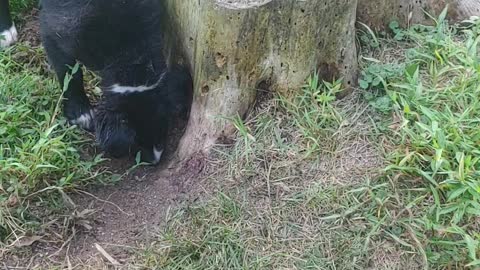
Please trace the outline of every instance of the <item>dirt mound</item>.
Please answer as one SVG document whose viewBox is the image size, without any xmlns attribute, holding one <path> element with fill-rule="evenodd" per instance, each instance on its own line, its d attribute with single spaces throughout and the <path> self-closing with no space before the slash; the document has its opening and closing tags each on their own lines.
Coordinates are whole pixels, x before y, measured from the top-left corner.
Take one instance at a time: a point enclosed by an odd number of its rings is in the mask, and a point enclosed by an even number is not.
<svg viewBox="0 0 480 270">
<path fill-rule="evenodd" d="M 114 186 L 93 187 L 72 197 L 77 206 L 76 212 L 90 213 L 86 219 L 89 226 L 83 226 L 83 229 L 74 239 L 69 250 L 70 254 L 65 255 L 75 257 L 75 260 L 88 261 L 100 259 L 100 254 L 94 244 L 100 244 L 117 260 L 121 261 L 130 257 L 128 246 L 134 248 L 139 244 L 148 242 L 168 219 L 171 209 L 177 207 L 186 197 L 190 187 L 185 185 L 179 185 L 186 176 L 184 173 L 180 174 L 172 168 L 145 168 L 135 172 L 126 179 Z M 192 171 L 192 175 L 198 171 L 195 167 L 184 167 L 185 170 Z M 203 161 L 199 160 L 193 163 L 200 163 Z"/>
</svg>

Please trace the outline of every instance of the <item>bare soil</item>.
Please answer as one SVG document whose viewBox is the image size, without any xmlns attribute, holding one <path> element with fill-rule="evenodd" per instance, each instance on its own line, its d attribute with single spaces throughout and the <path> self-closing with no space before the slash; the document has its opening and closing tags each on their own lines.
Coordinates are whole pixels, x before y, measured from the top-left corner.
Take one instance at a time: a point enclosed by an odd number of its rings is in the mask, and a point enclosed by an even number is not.
<svg viewBox="0 0 480 270">
<path fill-rule="evenodd" d="M 170 168 L 165 164 L 155 167 L 146 167 L 138 169 L 116 184 L 109 186 L 93 186 L 85 190 L 81 190 L 69 195 L 75 206 L 66 214 L 73 223 L 69 226 L 70 231 L 64 234 L 63 239 L 58 239 L 50 233 L 39 241 L 25 247 L 16 254 L 8 258 L 8 265 L 5 269 L 12 267 L 16 269 L 39 269 L 51 265 L 69 267 L 76 269 L 98 269 L 111 264 L 100 252 L 96 246 L 100 246 L 111 256 L 121 264 L 129 261 L 136 250 L 155 240 L 156 234 L 163 226 L 172 212 L 180 205 L 189 200 L 196 200 L 196 195 L 189 192 L 193 186 L 196 175 L 200 173 L 203 168 L 203 157 L 199 156 L 185 162 L 181 169 Z M 113 160 L 107 165 L 119 173 L 126 171 L 131 165 L 134 160 Z M 55 230 L 55 225 L 48 229 L 50 231 Z"/>
<path fill-rule="evenodd" d="M 41 45 L 41 41 L 39 33 L 40 29 L 38 17 L 39 9 L 34 9 L 26 14 L 22 19 L 23 23 L 20 25 L 19 34 L 19 40 L 28 44 L 31 46 L 36 47 Z"/>
<path fill-rule="evenodd" d="M 116 185 L 110 186 L 93 187 L 86 191 L 78 193 L 71 197 L 77 206 L 76 211 L 81 212 L 94 212 L 87 219 L 92 229 L 83 229 L 73 240 L 69 250 L 70 254 L 63 254 L 71 256 L 76 260 L 86 262 L 101 259 L 99 252 L 95 247 L 95 243 L 103 246 L 107 252 L 120 262 L 130 259 L 130 248 L 154 241 L 155 234 L 168 218 L 169 212 L 190 197 L 189 192 L 192 187 L 183 183 L 200 172 L 203 167 L 196 164 L 203 163 L 201 159 L 196 160 L 185 164 L 181 173 L 175 168 L 162 167 L 140 169 Z M 112 161 L 112 166 L 117 166 L 123 161 Z M 120 168 L 128 168 L 128 166 L 120 166 Z"/>
</svg>

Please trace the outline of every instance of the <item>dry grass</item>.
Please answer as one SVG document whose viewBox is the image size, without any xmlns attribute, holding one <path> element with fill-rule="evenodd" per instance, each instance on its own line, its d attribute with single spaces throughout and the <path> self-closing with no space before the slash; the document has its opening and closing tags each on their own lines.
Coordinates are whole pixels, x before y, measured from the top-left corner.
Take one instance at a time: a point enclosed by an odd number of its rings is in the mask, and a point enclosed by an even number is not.
<svg viewBox="0 0 480 270">
<path fill-rule="evenodd" d="M 417 27 L 407 31 L 394 28 L 397 41 L 379 42 L 383 47 L 375 47 L 362 65 L 362 95 L 338 102 L 331 98 L 337 91 L 337 82 L 320 84 L 313 77 L 303 92 L 290 99 L 280 98 L 259 106 L 252 119 L 244 122 L 236 118 L 231 120 L 238 130 L 237 138 L 231 146 L 218 146 L 202 181 L 206 195 L 202 201 L 186 205 L 171 218 L 166 229 L 159 233 L 159 242 L 150 246 L 139 261 L 141 265 L 159 269 L 428 269 L 460 269 L 479 264 L 476 213 L 474 208 L 465 209 L 465 205 L 477 205 L 478 194 L 471 187 L 477 186 L 477 159 L 471 159 L 479 153 L 470 138 L 477 130 L 472 128 L 477 119 L 478 95 L 478 77 L 473 69 L 477 60 L 479 26 L 459 34 L 440 18 L 435 27 Z M 447 113 L 428 109 L 444 107 Z M 469 110 L 461 110 L 467 103 Z M 466 125 L 456 125 L 459 120 Z"/>
<path fill-rule="evenodd" d="M 146 268 L 172 269 L 359 269 L 369 264 L 370 247 L 364 248 L 367 227 L 362 220 L 343 220 L 338 211 L 358 208 L 359 201 L 348 192 L 352 187 L 361 186 L 378 175 L 383 163 L 381 155 L 369 138 L 374 130 L 371 121 L 371 112 L 358 95 L 339 101 L 331 100 L 322 112 L 326 115 L 335 115 L 335 121 L 323 122 L 308 132 L 296 117 L 305 109 L 316 109 L 295 99 L 275 98 L 257 106 L 253 117 L 244 122 L 237 119 L 231 119 L 238 130 L 238 137 L 233 145 L 216 146 L 200 183 L 204 192 L 201 203 L 188 204 L 170 219 L 169 227 L 160 233 L 160 242 L 148 248 L 141 261 Z M 320 96 L 322 91 L 328 91 L 328 85 L 313 82 L 317 78 L 312 78 L 304 93 L 305 97 Z M 324 135 L 321 141 L 312 141 L 305 137 L 306 133 L 320 133 Z"/>
</svg>

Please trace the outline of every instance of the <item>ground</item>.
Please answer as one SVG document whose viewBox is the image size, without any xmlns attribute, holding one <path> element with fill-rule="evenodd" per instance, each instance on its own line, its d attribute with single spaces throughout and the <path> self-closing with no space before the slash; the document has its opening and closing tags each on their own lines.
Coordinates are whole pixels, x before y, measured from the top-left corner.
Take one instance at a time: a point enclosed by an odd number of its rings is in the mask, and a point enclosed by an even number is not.
<svg viewBox="0 0 480 270">
<path fill-rule="evenodd" d="M 97 153 L 89 135 L 67 126 L 58 114 L 59 93 L 35 34 L 38 30 L 34 11 L 20 27 L 22 43 L 0 54 L 0 77 L 5 85 L 5 93 L 0 92 L 1 108 L 0 121 L 0 227 L 2 264 L 7 269 L 106 269 L 110 268 L 141 269 L 460 269 L 478 266 L 479 243 L 478 226 L 478 167 L 480 156 L 478 149 L 479 84 L 477 53 L 480 24 L 471 22 L 468 28 L 451 27 L 440 17 L 435 27 L 414 27 L 405 31 L 392 22 L 391 33 L 373 33 L 368 27 L 358 31 L 361 51 L 359 88 L 346 98 L 338 100 L 334 96 L 343 89 L 341 82 L 323 82 L 314 74 L 292 98 L 263 91 L 247 119 L 230 118 L 237 132 L 229 138 L 222 138 L 208 155 L 196 155 L 182 163 L 176 160 L 171 146 L 170 159 L 159 167 L 145 167 L 133 160 L 107 160 Z M 95 77 L 87 74 L 90 97 L 96 97 Z"/>
</svg>

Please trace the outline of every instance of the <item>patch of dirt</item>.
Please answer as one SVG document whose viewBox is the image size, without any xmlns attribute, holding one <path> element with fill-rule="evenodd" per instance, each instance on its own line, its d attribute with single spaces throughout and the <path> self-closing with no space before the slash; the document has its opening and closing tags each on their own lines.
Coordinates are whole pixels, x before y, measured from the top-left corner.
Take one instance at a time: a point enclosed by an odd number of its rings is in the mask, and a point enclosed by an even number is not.
<svg viewBox="0 0 480 270">
<path fill-rule="evenodd" d="M 22 19 L 23 23 L 19 24 L 19 40 L 28 44 L 33 47 L 37 47 L 41 45 L 41 41 L 39 31 L 40 33 L 40 24 L 38 19 L 39 11 L 38 9 L 33 9 L 25 15 Z"/>
<path fill-rule="evenodd" d="M 130 260 L 134 251 L 145 244 L 154 241 L 158 231 L 162 228 L 172 211 L 178 207 L 182 202 L 195 196 L 190 191 L 195 183 L 193 180 L 203 167 L 202 156 L 192 158 L 182 166 L 181 170 L 169 167 L 165 164 L 160 167 L 145 167 L 138 169 L 115 185 L 109 186 L 93 186 L 83 191 L 79 191 L 69 195 L 75 205 L 71 215 L 75 220 L 67 239 L 63 241 L 47 242 L 43 241 L 30 246 L 25 256 L 18 254 L 9 258 L 9 266 L 21 269 L 32 269 L 38 266 L 52 265 L 66 267 L 70 264 L 79 269 L 97 269 L 109 264 L 101 254 L 95 245 L 100 245 L 109 255 L 122 264 Z M 122 173 L 130 168 L 133 160 L 115 160 L 108 164 L 115 172 Z"/>
<path fill-rule="evenodd" d="M 58 235 L 48 239 L 40 236 L 41 241 L 27 245 L 21 250 L 7 258 L 8 266 L 17 269 L 35 269 L 50 265 L 68 267 L 72 264 L 74 269 L 98 269 L 110 264 L 95 246 L 100 245 L 106 252 L 121 264 L 129 262 L 136 249 L 156 240 L 157 233 L 162 229 L 172 212 L 184 202 L 197 199 L 200 193 L 194 191 L 195 181 L 204 168 L 204 156 L 198 154 L 185 162 L 177 169 L 174 158 L 156 167 L 144 167 L 137 169 L 115 185 L 105 186 L 92 186 L 85 190 L 80 190 L 68 195 L 74 205 L 70 213 L 66 213 L 73 224 L 63 226 L 69 227 L 70 232 L 64 233 L 62 225 L 51 225 L 59 227 Z M 122 160 L 113 160 L 106 165 L 111 168 L 112 172 L 120 174 L 124 173 L 135 163 L 131 158 Z M 49 231 L 55 230 L 49 227 Z"/>
<path fill-rule="evenodd" d="M 190 186 L 179 185 L 179 179 L 183 179 L 185 175 L 172 168 L 142 168 L 115 186 L 93 187 L 72 197 L 77 205 L 77 211 L 91 210 L 95 211 L 90 220 L 91 230 L 85 230 L 76 237 L 70 248 L 70 253 L 78 260 L 86 260 L 99 259 L 99 253 L 95 246 L 96 242 L 101 245 L 117 260 L 121 262 L 128 259 L 130 255 L 125 247 L 135 247 L 141 243 L 148 242 L 163 225 L 168 218 L 169 211 L 176 206 L 187 197 Z M 185 170 L 195 172 L 196 168 L 191 168 L 187 162 L 184 166 Z M 195 177 L 193 172 L 189 177 Z"/>
</svg>

